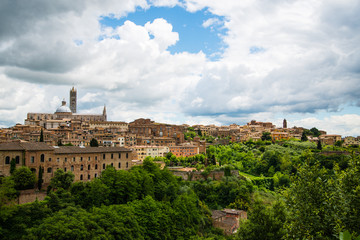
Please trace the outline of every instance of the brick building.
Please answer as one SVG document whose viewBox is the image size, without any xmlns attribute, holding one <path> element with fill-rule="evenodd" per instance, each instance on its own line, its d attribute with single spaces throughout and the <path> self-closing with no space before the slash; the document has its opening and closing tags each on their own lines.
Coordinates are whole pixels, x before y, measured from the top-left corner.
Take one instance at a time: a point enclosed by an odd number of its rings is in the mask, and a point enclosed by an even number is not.
<svg viewBox="0 0 360 240">
<path fill-rule="evenodd" d="M 10 160 L 15 159 L 17 167 L 22 166 L 27 166 L 36 174 L 38 173 L 40 166 L 45 170 L 43 176 L 45 185 L 49 183 L 54 174 L 57 169 L 61 168 L 65 171 L 72 171 L 75 176 L 75 181 L 81 181 L 90 180 L 99 176 L 104 169 L 109 165 L 113 166 L 117 169 L 130 169 L 132 165 L 132 161 L 137 159 L 136 153 L 129 149 L 121 147 L 113 147 L 109 148 L 103 147 L 83 147 L 71 146 L 53 147 L 41 142 L 35 143 L 12 142 L 8 143 L 0 143 L 0 175 L 8 176 L 10 173 Z"/>
</svg>

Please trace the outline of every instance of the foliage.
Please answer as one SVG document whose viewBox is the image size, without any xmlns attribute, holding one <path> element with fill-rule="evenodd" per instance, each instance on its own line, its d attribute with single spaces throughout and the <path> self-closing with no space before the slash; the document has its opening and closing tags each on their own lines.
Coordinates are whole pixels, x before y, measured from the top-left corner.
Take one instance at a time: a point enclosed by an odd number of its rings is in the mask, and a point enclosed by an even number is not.
<svg viewBox="0 0 360 240">
<path fill-rule="evenodd" d="M 36 181 L 34 173 L 27 167 L 20 167 L 15 170 L 11 176 L 15 183 L 15 189 L 20 190 L 31 189 L 33 188 Z"/>
<path fill-rule="evenodd" d="M 5 206 L 3 205 L 7 204 L 16 198 L 18 194 L 15 188 L 15 183 L 12 177 L 0 177 L 0 207 Z"/>
<path fill-rule="evenodd" d="M 92 138 L 90 142 L 90 147 L 98 147 L 99 145 L 98 141 L 94 138 Z"/>
<path fill-rule="evenodd" d="M 38 172 L 38 181 L 37 186 L 39 190 L 41 190 L 43 181 L 43 176 L 44 168 L 40 166 Z"/>
<path fill-rule="evenodd" d="M 50 184 L 50 189 L 57 189 L 61 188 L 66 190 L 69 189 L 74 179 L 74 174 L 71 172 L 64 172 L 64 170 L 62 169 L 57 169 L 54 174 L 54 177 L 51 179 Z"/>
<path fill-rule="evenodd" d="M 10 174 L 13 174 L 16 169 L 16 162 L 15 158 L 11 158 L 13 159 L 10 161 Z"/>
<path fill-rule="evenodd" d="M 44 138 L 43 129 L 41 128 L 40 136 L 39 141 L 40 142 L 44 142 Z"/>
<path fill-rule="evenodd" d="M 262 135 L 261 140 L 264 141 L 271 141 L 272 140 L 271 135 L 271 133 L 269 132 L 263 132 Z"/>
<path fill-rule="evenodd" d="M 285 229 L 283 228 L 283 224 L 287 217 L 286 212 L 285 204 L 279 201 L 269 208 L 266 207 L 262 202 L 257 200 L 254 204 L 252 209 L 249 213 L 249 217 L 247 221 L 241 225 L 236 237 L 236 239 L 247 240 L 275 240 L 282 239 L 285 234 Z"/>
</svg>

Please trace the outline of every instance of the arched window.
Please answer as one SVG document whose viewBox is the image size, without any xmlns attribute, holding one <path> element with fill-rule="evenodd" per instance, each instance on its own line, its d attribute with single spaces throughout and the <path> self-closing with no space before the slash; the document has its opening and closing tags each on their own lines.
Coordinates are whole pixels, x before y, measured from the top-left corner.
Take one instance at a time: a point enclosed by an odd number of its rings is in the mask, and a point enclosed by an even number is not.
<svg viewBox="0 0 360 240">
<path fill-rule="evenodd" d="M 47 173 L 51 173 L 52 172 L 52 168 L 50 167 L 48 168 L 47 169 Z"/>
<path fill-rule="evenodd" d="M 80 168 L 81 172 L 83 169 L 83 165 L 81 165 Z"/>
<path fill-rule="evenodd" d="M 74 171 L 74 166 L 72 164 L 71 168 L 71 171 Z"/>
<path fill-rule="evenodd" d="M 128 168 L 128 162 L 126 162 L 126 168 Z"/>
<path fill-rule="evenodd" d="M 80 177 L 80 180 L 83 180 L 83 175 L 81 173 Z"/>
<path fill-rule="evenodd" d="M 118 168 L 121 168 L 121 162 L 118 163 Z"/>
<path fill-rule="evenodd" d="M 98 167 L 96 163 L 95 165 L 95 169 L 99 168 Z"/>
<path fill-rule="evenodd" d="M 43 154 L 41 154 L 40 161 L 43 162 L 44 162 L 45 158 L 45 155 Z"/>
<path fill-rule="evenodd" d="M 91 168 L 91 165 L 88 165 L 88 170 L 92 169 Z"/>
<path fill-rule="evenodd" d="M 112 168 L 113 167 L 113 163 L 111 163 Z"/>
<path fill-rule="evenodd" d="M 106 166 L 104 162 L 103 167 L 104 170 Z"/>
<path fill-rule="evenodd" d="M 8 156 L 6 156 L 5 160 L 5 164 L 10 164 L 10 157 Z"/>
</svg>

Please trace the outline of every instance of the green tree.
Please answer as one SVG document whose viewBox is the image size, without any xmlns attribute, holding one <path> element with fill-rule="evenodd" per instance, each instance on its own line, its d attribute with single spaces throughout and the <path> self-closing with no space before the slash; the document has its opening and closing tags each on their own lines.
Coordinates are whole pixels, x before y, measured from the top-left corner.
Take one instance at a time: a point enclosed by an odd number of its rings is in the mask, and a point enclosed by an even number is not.
<svg viewBox="0 0 360 240">
<path fill-rule="evenodd" d="M 263 132 L 262 135 L 261 140 L 264 141 L 271 141 L 272 140 L 271 135 L 271 133 L 269 132 Z"/>
<path fill-rule="evenodd" d="M 41 127 L 40 137 L 39 142 L 44 142 L 44 139 L 43 130 Z"/>
<path fill-rule="evenodd" d="M 44 171 L 43 167 L 40 166 L 39 168 L 38 175 L 38 182 L 37 186 L 38 184 L 38 189 L 41 190 L 43 181 L 43 171 Z"/>
<path fill-rule="evenodd" d="M 90 146 L 93 147 L 98 147 L 99 145 L 98 141 L 94 138 L 92 138 L 90 142 Z"/>
<path fill-rule="evenodd" d="M 314 127 L 310 129 L 310 131 L 314 137 L 319 137 L 321 133 L 320 132 L 317 128 Z"/>
<path fill-rule="evenodd" d="M 12 177 L 0 177 L 0 208 L 6 204 L 10 202 L 16 198 L 18 194 L 15 188 L 15 183 Z M 1 233 L 1 229 L 0 227 L 0 231 Z M 1 216 L 0 218 L 1 220 Z"/>
<path fill-rule="evenodd" d="M 33 188 L 36 181 L 35 176 L 31 170 L 27 167 L 21 167 L 19 168 L 18 168 L 13 172 L 12 177 L 15 183 L 15 188 L 18 190 L 32 189 Z"/>
<path fill-rule="evenodd" d="M 332 217 L 333 213 L 332 202 L 332 194 L 335 190 L 334 183 L 328 170 L 324 168 L 321 168 L 319 164 L 310 165 L 311 159 L 307 158 L 303 167 L 299 168 L 297 174 L 293 179 L 291 187 L 285 193 L 286 203 L 288 207 L 289 214 L 288 223 L 285 225 L 288 231 L 286 239 L 331 239 L 334 233 L 333 231 L 337 221 Z"/>
<path fill-rule="evenodd" d="M 12 160 L 10 162 L 10 174 L 14 174 L 13 173 L 16 169 L 16 161 L 13 157 Z"/>
<path fill-rule="evenodd" d="M 57 169 L 54 174 L 54 177 L 51 179 L 50 183 L 50 187 L 54 189 L 58 189 L 61 188 L 67 190 L 69 189 L 71 185 L 74 180 L 74 174 L 71 172 L 64 172 L 64 170 L 62 169 Z"/>
<path fill-rule="evenodd" d="M 285 204 L 281 202 L 276 202 L 271 208 L 267 208 L 262 201 L 257 200 L 254 204 L 253 208 L 249 213 L 249 217 L 247 221 L 241 225 L 238 231 L 237 239 L 246 240 L 275 240 L 282 239 L 285 235 L 285 229 L 283 228 L 283 224 L 286 220 L 286 211 Z"/>
<path fill-rule="evenodd" d="M 318 150 L 322 150 L 322 145 L 319 139 L 317 143 L 317 148 Z"/>
<path fill-rule="evenodd" d="M 301 137 L 301 141 L 308 141 L 307 135 L 306 134 L 304 130 Z"/>
</svg>

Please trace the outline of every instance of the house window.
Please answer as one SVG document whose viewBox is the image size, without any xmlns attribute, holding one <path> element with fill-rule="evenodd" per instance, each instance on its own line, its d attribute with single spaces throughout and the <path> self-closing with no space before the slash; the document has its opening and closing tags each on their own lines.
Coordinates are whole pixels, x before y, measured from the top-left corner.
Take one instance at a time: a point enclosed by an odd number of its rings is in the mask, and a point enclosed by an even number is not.
<svg viewBox="0 0 360 240">
<path fill-rule="evenodd" d="M 91 168 L 91 165 L 88 165 L 88 170 L 92 169 Z"/>
<path fill-rule="evenodd" d="M 128 153 L 126 153 L 126 158 L 128 158 Z"/>
<path fill-rule="evenodd" d="M 34 156 L 31 156 L 30 158 L 30 162 L 33 163 L 34 163 L 34 158 L 35 160 Z"/>
<path fill-rule="evenodd" d="M 6 156 L 5 160 L 5 164 L 10 164 L 10 157 L 8 156 Z"/>
<path fill-rule="evenodd" d="M 119 153 L 119 160 L 121 157 L 121 153 Z"/>
<path fill-rule="evenodd" d="M 83 165 L 81 165 L 80 168 L 81 172 L 83 169 Z"/>
<path fill-rule="evenodd" d="M 67 170 L 66 166 L 64 169 L 64 172 L 68 171 Z"/>
<path fill-rule="evenodd" d="M 83 175 L 81 173 L 80 177 L 80 180 L 83 180 Z"/>
<path fill-rule="evenodd" d="M 71 171 L 74 171 L 74 166 L 72 164 L 71 168 Z"/>
<path fill-rule="evenodd" d="M 113 159 L 113 153 L 111 153 L 111 159 Z"/>
<path fill-rule="evenodd" d="M 126 162 L 126 168 L 128 168 L 128 162 Z"/>
<path fill-rule="evenodd" d="M 88 161 L 92 160 L 91 159 L 91 157 L 88 157 Z"/>
<path fill-rule="evenodd" d="M 65 156 L 64 161 L 65 162 L 67 162 L 67 158 Z"/>
<path fill-rule="evenodd" d="M 88 178 L 90 181 L 90 174 L 88 174 Z"/>
<path fill-rule="evenodd" d="M 113 167 L 113 163 L 111 163 L 112 168 Z"/>
<path fill-rule="evenodd" d="M 80 157 L 80 161 L 83 161 L 83 157 Z"/>
<path fill-rule="evenodd" d="M 118 163 L 118 168 L 121 168 L 121 162 Z"/>
<path fill-rule="evenodd" d="M 95 169 L 99 168 L 98 167 L 96 163 L 95 165 Z"/>
<path fill-rule="evenodd" d="M 105 159 L 105 154 L 103 154 L 103 159 Z"/>
<path fill-rule="evenodd" d="M 52 158 L 49 158 L 49 162 L 53 161 L 52 160 Z"/>
<path fill-rule="evenodd" d="M 17 165 L 18 164 L 20 163 L 20 157 L 18 156 L 16 156 L 15 160 Z"/>
<path fill-rule="evenodd" d="M 97 160 L 97 156 L 95 156 L 95 160 Z"/>
<path fill-rule="evenodd" d="M 47 173 L 51 173 L 52 172 L 52 168 L 50 167 L 48 168 L 47 169 Z"/>
<path fill-rule="evenodd" d="M 103 169 L 105 169 L 106 165 L 104 163 L 103 165 Z"/>
<path fill-rule="evenodd" d="M 94 177 L 97 178 L 97 173 L 95 173 Z"/>
<path fill-rule="evenodd" d="M 41 162 L 44 162 L 45 157 L 44 154 L 41 154 L 41 160 L 40 158 Z"/>
<path fill-rule="evenodd" d="M 76 160 L 75 156 L 74 158 L 73 156 L 73 162 L 77 161 Z"/>
</svg>

